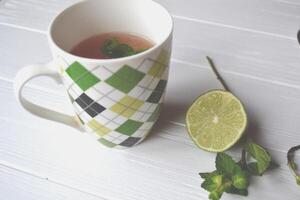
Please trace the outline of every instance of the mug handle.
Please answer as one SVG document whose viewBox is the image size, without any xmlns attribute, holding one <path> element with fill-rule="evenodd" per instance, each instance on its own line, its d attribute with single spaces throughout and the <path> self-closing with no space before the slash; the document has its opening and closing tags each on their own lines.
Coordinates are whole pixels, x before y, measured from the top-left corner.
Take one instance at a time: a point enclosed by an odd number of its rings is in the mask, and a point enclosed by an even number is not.
<svg viewBox="0 0 300 200">
<path fill-rule="evenodd" d="M 77 129 L 83 131 L 81 127 L 74 116 L 67 115 L 47 108 L 37 105 L 31 102 L 24 97 L 22 93 L 23 89 L 27 82 L 36 77 L 41 76 L 46 76 L 50 77 L 55 80 L 59 84 L 63 83 L 61 81 L 60 74 L 55 70 L 54 64 L 51 62 L 47 64 L 40 64 L 32 65 L 22 68 L 17 74 L 14 81 L 14 92 L 17 99 L 24 109 L 37 116 L 50 120 L 62 123 Z"/>
</svg>

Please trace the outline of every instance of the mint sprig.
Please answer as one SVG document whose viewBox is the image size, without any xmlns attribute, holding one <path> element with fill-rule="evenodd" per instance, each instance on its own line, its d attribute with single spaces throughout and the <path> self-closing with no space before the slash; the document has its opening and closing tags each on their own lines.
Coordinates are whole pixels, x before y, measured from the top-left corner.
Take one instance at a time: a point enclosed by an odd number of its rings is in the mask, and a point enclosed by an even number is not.
<svg viewBox="0 0 300 200">
<path fill-rule="evenodd" d="M 218 153 L 216 157 L 215 165 L 216 169 L 212 172 L 208 173 L 198 173 L 204 180 L 201 186 L 203 188 L 209 192 L 209 200 L 219 200 L 224 192 L 243 196 L 247 196 L 248 192 L 249 180 L 251 176 L 261 176 L 267 171 L 265 170 L 271 169 L 276 166 L 272 161 L 271 157 L 267 150 L 260 145 L 254 143 L 251 139 L 247 138 L 245 142 L 244 147 L 242 150 L 241 159 L 237 162 L 232 159 L 232 157 L 225 153 Z M 225 90 L 230 91 L 229 88 L 219 73 L 211 58 L 207 56 L 206 58 L 218 80 L 219 80 Z M 291 168 L 296 167 L 295 163 L 291 162 L 291 157 L 288 156 L 288 158 Z M 300 177 L 295 173 L 295 174 L 300 185 Z M 300 149 L 300 145 L 298 148 Z"/>
<path fill-rule="evenodd" d="M 142 49 L 135 51 L 132 47 L 127 44 L 121 43 L 115 38 L 111 38 L 111 39 L 106 40 L 101 48 L 102 53 L 108 57 L 111 58 L 118 58 L 125 57 L 137 54 L 147 50 L 148 49 Z"/>
<path fill-rule="evenodd" d="M 262 175 L 266 170 L 270 168 L 271 162 L 271 157 L 269 153 L 261 146 L 255 143 L 251 140 L 248 140 L 243 150 L 242 157 L 239 162 L 234 161 L 232 157 L 225 153 L 217 153 L 215 164 L 216 170 L 212 172 L 208 173 L 198 173 L 204 180 L 201 187 L 210 192 L 209 197 L 210 200 L 219 200 L 224 192 L 227 193 L 245 196 L 249 195 L 248 194 L 249 179 L 251 175 Z M 247 162 L 247 157 L 256 161 L 254 162 Z"/>
</svg>

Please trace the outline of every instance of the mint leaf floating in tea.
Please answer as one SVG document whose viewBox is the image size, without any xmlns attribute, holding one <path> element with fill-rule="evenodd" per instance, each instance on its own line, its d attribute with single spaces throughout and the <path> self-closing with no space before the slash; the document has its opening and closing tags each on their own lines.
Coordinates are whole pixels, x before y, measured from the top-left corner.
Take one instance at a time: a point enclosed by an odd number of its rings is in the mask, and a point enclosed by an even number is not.
<svg viewBox="0 0 300 200">
<path fill-rule="evenodd" d="M 112 38 L 105 41 L 101 49 L 102 53 L 110 58 L 118 58 L 125 57 L 137 54 L 147 50 L 148 49 L 142 49 L 135 51 L 130 45 L 122 43 L 119 42 L 116 38 Z"/>
<path fill-rule="evenodd" d="M 118 40 L 115 38 L 111 38 L 113 39 L 106 40 L 103 45 L 102 48 L 103 55 L 104 54 L 108 56 L 112 55 L 113 51 L 119 44 Z"/>
<path fill-rule="evenodd" d="M 130 45 L 124 44 L 120 44 L 115 48 L 113 50 L 111 56 L 113 58 L 118 58 L 134 55 L 136 54 L 132 47 L 128 46 Z"/>
<path fill-rule="evenodd" d="M 297 167 L 298 167 L 294 160 L 294 155 L 295 151 L 300 150 L 300 145 L 293 147 L 289 150 L 287 155 L 288 165 L 292 172 L 296 180 L 296 182 L 299 186 L 300 184 L 300 174 L 297 173 Z"/>
</svg>

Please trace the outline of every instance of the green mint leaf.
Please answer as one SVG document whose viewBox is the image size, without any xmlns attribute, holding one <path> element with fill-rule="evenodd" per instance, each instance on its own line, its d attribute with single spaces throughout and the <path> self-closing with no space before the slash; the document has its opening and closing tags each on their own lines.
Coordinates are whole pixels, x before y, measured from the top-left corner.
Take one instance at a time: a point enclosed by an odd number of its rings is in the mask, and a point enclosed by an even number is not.
<svg viewBox="0 0 300 200">
<path fill-rule="evenodd" d="M 298 176 L 300 175 L 296 176 L 296 182 L 300 187 L 300 176 Z"/>
<path fill-rule="evenodd" d="M 109 50 L 111 50 L 118 46 L 119 44 L 118 40 L 115 38 L 113 38 L 105 41 L 103 46 L 107 48 Z"/>
<path fill-rule="evenodd" d="M 212 182 L 215 183 L 219 188 L 223 183 L 223 176 L 221 175 L 215 175 L 211 177 Z"/>
<path fill-rule="evenodd" d="M 208 178 L 206 179 L 205 180 L 202 184 L 201 187 L 208 191 L 210 191 L 210 192 L 218 189 L 222 186 L 223 182 L 223 176 L 221 175 L 213 175 Z"/>
<path fill-rule="evenodd" d="M 246 145 L 246 150 L 257 162 L 257 170 L 259 174 L 263 174 L 269 167 L 271 161 L 271 157 L 269 153 L 261 146 L 251 141 L 248 141 Z"/>
<path fill-rule="evenodd" d="M 212 171 L 214 172 L 206 173 L 200 173 L 198 174 L 202 177 L 200 178 L 206 179 L 210 178 L 215 175 L 218 175 L 217 171 Z"/>
<path fill-rule="evenodd" d="M 222 184 L 224 191 L 230 190 L 232 187 L 232 181 L 229 179 L 225 178 L 223 182 L 223 186 Z"/>
<path fill-rule="evenodd" d="M 246 189 L 238 189 L 233 187 L 226 191 L 227 193 L 239 195 L 246 196 L 248 195 L 248 190 Z"/>
<path fill-rule="evenodd" d="M 223 194 L 217 191 L 212 191 L 209 195 L 209 199 L 212 200 L 219 200 L 221 197 L 222 195 Z"/>
<path fill-rule="evenodd" d="M 116 38 L 112 38 L 105 41 L 101 49 L 102 53 L 107 56 L 111 58 L 119 58 L 134 55 L 136 54 L 144 51 L 148 49 L 141 49 L 137 51 L 135 51 L 132 47 L 127 44 L 121 44 Z"/>
<path fill-rule="evenodd" d="M 199 173 L 199 174 L 202 179 L 206 179 L 210 178 L 212 173 L 206 172 L 204 173 Z"/>
<path fill-rule="evenodd" d="M 210 192 L 211 192 L 217 189 L 218 188 L 217 184 L 212 181 L 210 177 L 209 179 L 206 179 L 201 185 L 202 188 Z"/>
<path fill-rule="evenodd" d="M 114 58 L 118 58 L 123 57 L 130 56 L 135 54 L 135 50 L 134 52 L 133 48 L 126 44 L 122 44 L 118 45 L 113 51 L 112 56 Z"/>
<path fill-rule="evenodd" d="M 246 172 L 242 171 L 237 173 L 232 177 L 232 182 L 233 186 L 237 188 L 238 189 L 246 189 L 248 186 L 248 178 Z"/>
<path fill-rule="evenodd" d="M 218 172 L 225 175 L 230 177 L 241 170 L 240 166 L 228 155 L 225 153 L 218 153 L 216 159 L 216 168 Z"/>
<path fill-rule="evenodd" d="M 101 49 L 103 54 L 108 56 L 110 57 L 113 53 L 113 51 L 119 44 L 118 40 L 115 38 L 111 38 L 113 39 L 109 39 L 105 41 Z"/>
<path fill-rule="evenodd" d="M 298 167 L 296 163 L 292 161 L 290 164 L 291 169 L 293 170 L 297 170 Z"/>
<path fill-rule="evenodd" d="M 250 174 L 254 176 L 261 176 L 263 175 L 259 172 L 257 163 L 256 162 L 252 162 L 247 165 L 247 169 Z"/>
<path fill-rule="evenodd" d="M 254 176 L 262 176 L 262 172 L 261 174 L 258 169 L 258 164 L 256 162 L 252 162 L 247 165 L 247 169 L 250 174 Z M 278 164 L 275 163 L 271 161 L 269 165 L 268 170 L 270 170 L 274 169 L 278 167 Z"/>
<path fill-rule="evenodd" d="M 119 45 L 110 50 L 106 51 L 108 53 L 104 54 L 108 56 L 111 58 L 118 58 L 134 55 L 135 53 L 133 49 L 133 48 L 126 44 L 119 44 Z"/>
</svg>

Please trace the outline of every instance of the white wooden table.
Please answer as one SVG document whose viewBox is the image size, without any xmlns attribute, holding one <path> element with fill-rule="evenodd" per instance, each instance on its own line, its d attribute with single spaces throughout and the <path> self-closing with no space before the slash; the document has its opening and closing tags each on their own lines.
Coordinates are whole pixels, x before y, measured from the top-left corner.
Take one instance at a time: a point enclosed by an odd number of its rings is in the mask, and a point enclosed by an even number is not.
<svg viewBox="0 0 300 200">
<path fill-rule="evenodd" d="M 48 62 L 51 58 L 45 35 L 49 21 L 62 9 L 76 0 L 0 0 L 0 128 L 0 199 L 7 200 L 75 199 L 94 200 L 192 200 L 207 199 L 207 193 L 200 186 L 202 181 L 197 173 L 201 171 L 209 171 L 213 169 L 215 155 L 198 149 L 190 140 L 183 125 L 185 111 L 194 98 L 209 89 L 220 87 L 205 60 L 206 54 L 213 58 L 231 89 L 244 101 L 250 118 L 249 132 L 258 142 L 267 147 L 280 167 L 261 178 L 252 179 L 248 198 L 224 194 L 224 199 L 246 199 L 295 200 L 300 199 L 300 188 L 296 184 L 286 165 L 286 152 L 289 147 L 300 143 L 300 49 L 295 36 L 300 26 L 300 0 L 158 0 L 168 8 L 174 17 L 175 25 L 174 45 L 166 103 L 159 123 L 149 138 L 136 147 L 125 151 L 103 150 L 97 142 L 71 128 L 35 117 L 25 112 L 14 99 L 12 88 L 13 79 L 17 71 L 25 65 L 38 62 Z M 47 103 L 51 107 L 73 113 L 62 88 L 47 80 L 38 79 L 26 89 L 26 93 L 37 103 Z M 234 156 L 239 156 L 240 149 L 236 148 L 228 152 Z"/>
</svg>

